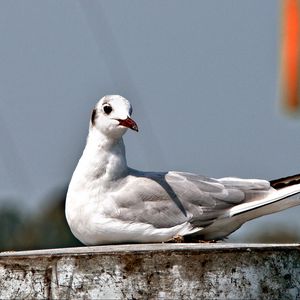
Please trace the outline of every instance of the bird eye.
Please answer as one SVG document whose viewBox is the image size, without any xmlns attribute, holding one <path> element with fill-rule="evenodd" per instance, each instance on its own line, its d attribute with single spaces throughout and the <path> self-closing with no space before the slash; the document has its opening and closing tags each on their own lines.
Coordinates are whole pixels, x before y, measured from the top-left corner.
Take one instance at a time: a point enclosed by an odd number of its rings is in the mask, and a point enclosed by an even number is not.
<svg viewBox="0 0 300 300">
<path fill-rule="evenodd" d="M 112 111 L 112 107 L 109 105 L 105 105 L 104 107 L 103 105 L 103 109 L 105 113 L 105 114 L 109 115 Z"/>
</svg>

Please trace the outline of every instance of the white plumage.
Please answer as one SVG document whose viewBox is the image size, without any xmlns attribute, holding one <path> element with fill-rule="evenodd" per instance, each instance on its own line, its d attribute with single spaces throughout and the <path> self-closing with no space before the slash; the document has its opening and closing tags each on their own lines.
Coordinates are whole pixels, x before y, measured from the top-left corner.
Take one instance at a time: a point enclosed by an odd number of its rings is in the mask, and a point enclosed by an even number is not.
<svg viewBox="0 0 300 300">
<path fill-rule="evenodd" d="M 83 243 L 89 245 L 124 243 L 136 243 L 163 242 L 179 236 L 183 236 L 201 240 L 222 239 L 240 227 L 246 221 L 300 204 L 300 176 L 294 176 L 284 179 L 271 182 L 265 180 L 253 179 L 227 178 L 215 179 L 195 174 L 171 171 L 167 172 L 144 172 L 132 169 L 127 166 L 124 143 L 122 137 L 128 128 L 138 131 L 136 123 L 131 119 L 132 108 L 129 101 L 119 95 L 104 96 L 97 104 L 92 112 L 87 143 L 70 182 L 66 202 L 66 218 L 73 234 Z"/>
</svg>

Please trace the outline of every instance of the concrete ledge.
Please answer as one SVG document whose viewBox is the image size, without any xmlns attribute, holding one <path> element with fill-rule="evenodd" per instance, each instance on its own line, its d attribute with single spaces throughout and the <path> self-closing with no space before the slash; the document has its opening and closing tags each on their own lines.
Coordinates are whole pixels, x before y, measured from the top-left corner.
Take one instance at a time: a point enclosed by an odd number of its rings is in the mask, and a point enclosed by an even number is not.
<svg viewBox="0 0 300 300">
<path fill-rule="evenodd" d="M 40 299 L 143 299 L 147 298 L 156 299 L 259 299 L 300 299 L 300 244 L 271 245 L 273 244 L 233 244 L 219 243 L 217 244 L 158 244 L 126 245 L 72 248 L 0 253 L 0 299 L 9 299 L 31 298 Z"/>
</svg>

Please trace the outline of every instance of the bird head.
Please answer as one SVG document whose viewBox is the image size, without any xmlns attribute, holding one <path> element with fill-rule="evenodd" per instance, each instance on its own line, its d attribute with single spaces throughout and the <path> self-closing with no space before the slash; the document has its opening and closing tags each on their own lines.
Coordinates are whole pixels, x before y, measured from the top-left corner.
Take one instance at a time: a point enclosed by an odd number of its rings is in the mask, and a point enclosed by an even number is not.
<svg viewBox="0 0 300 300">
<path fill-rule="evenodd" d="M 117 138 L 122 136 L 126 131 L 129 128 L 135 131 L 138 131 L 138 127 L 135 121 L 131 117 L 132 112 L 132 108 L 130 102 L 122 96 L 116 95 L 107 95 L 100 99 L 93 110 L 91 115 L 90 126 L 90 130 L 98 130 L 103 134 L 108 137 Z"/>
</svg>

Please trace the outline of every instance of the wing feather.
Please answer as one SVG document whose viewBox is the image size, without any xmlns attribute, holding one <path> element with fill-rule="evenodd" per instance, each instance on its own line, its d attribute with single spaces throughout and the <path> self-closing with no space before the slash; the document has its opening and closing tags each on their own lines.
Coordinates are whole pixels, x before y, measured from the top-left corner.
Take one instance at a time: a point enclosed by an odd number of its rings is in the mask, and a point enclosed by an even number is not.
<svg viewBox="0 0 300 300">
<path fill-rule="evenodd" d="M 190 173 L 178 172 L 159 173 L 149 172 L 145 173 L 137 172 L 133 170 L 114 197 L 112 195 L 111 206 L 116 208 L 109 212 L 123 221 L 139 222 L 151 224 L 157 228 L 169 228 L 189 221 L 193 226 L 202 228 L 210 224 L 227 210 L 239 204 L 249 201 L 253 198 L 257 199 L 257 195 L 269 189 L 269 182 L 261 180 L 244 180 L 230 177 L 228 178 L 214 179 L 199 175 Z M 122 194 L 122 190 L 127 191 Z"/>
</svg>

